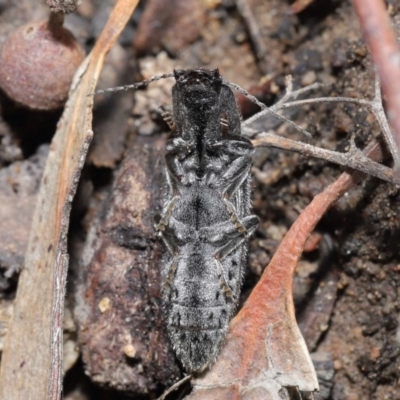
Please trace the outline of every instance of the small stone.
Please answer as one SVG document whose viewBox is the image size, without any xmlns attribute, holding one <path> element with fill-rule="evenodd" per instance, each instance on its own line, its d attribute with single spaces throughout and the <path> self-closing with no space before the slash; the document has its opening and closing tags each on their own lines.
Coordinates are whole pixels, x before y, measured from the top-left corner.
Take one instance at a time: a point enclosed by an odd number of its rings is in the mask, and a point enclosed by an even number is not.
<svg viewBox="0 0 400 400">
<path fill-rule="evenodd" d="M 103 313 L 107 311 L 111 308 L 111 300 L 107 297 L 105 297 L 101 299 L 98 305 L 100 312 Z"/>
<path fill-rule="evenodd" d="M 340 361 L 341 360 L 334 360 L 334 369 L 337 371 L 341 369 L 342 369 L 342 365 Z"/>
<path fill-rule="evenodd" d="M 379 358 L 381 354 L 379 348 L 375 347 L 374 346 L 371 350 L 370 355 L 370 359 L 374 361 L 375 361 Z"/>
<path fill-rule="evenodd" d="M 316 80 L 317 79 L 316 74 L 313 70 L 310 70 L 303 75 L 301 79 L 301 85 L 304 86 L 308 86 L 314 83 Z"/>
<path fill-rule="evenodd" d="M 130 358 L 134 358 L 136 354 L 136 350 L 134 346 L 131 344 L 127 344 L 126 346 L 125 344 L 124 351 L 125 355 Z"/>
</svg>

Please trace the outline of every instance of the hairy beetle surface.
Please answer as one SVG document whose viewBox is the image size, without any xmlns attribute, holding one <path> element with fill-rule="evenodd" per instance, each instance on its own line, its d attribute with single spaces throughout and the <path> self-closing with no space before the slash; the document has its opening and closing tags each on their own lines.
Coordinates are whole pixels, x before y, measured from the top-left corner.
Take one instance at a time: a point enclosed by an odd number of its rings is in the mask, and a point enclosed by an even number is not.
<svg viewBox="0 0 400 400">
<path fill-rule="evenodd" d="M 241 118 L 232 90 L 225 83 L 217 70 L 194 69 L 174 71 L 176 82 L 172 90 L 173 114 L 162 113 L 172 132 L 166 146 L 167 186 L 166 202 L 156 228 L 166 247 L 162 270 L 163 282 L 163 298 L 166 314 L 168 333 L 176 353 L 187 371 L 200 372 L 209 366 L 214 360 L 227 331 L 228 325 L 236 309 L 247 259 L 247 238 L 258 227 L 258 217 L 250 214 L 250 193 L 249 185 L 253 148 L 251 142 L 241 135 Z"/>
</svg>

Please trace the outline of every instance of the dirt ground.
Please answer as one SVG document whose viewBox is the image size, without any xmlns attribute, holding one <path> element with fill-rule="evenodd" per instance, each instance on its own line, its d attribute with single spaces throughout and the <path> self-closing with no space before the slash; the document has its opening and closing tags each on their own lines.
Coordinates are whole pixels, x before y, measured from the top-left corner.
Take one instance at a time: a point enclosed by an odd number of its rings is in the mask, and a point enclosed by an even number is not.
<svg viewBox="0 0 400 400">
<path fill-rule="evenodd" d="M 68 309 L 65 327 L 65 400 L 154 399 L 183 374 L 168 342 L 162 320 L 159 268 L 162 248 L 153 230 L 153 215 L 160 210 L 162 200 L 164 143 L 169 129 L 160 116 L 159 106 L 171 107 L 170 92 L 173 80 L 163 80 L 143 90 L 98 96 L 94 119 L 94 138 L 72 212 L 70 234 L 71 267 L 68 282 Z M 350 2 L 343 0 L 315 0 L 298 12 L 292 9 L 293 2 L 276 0 L 175 0 L 168 2 L 150 0 L 142 2 L 107 60 L 100 84 L 102 88 L 126 84 L 179 68 L 203 67 L 218 68 L 225 78 L 240 85 L 270 106 L 285 94 L 285 77 L 292 74 L 294 89 L 320 82 L 325 85 L 306 94 L 302 98 L 329 96 L 373 98 L 374 71 Z M 400 339 L 399 320 L 400 252 L 399 188 L 370 176 L 366 176 L 326 213 L 309 242 L 294 279 L 294 295 L 298 321 L 315 364 L 321 387 L 315 398 L 329 400 L 400 399 Z M 35 112 L 19 107 L 2 93 L 0 121 L 0 288 L 0 345 L 1 349 L 27 241 L 34 202 L 49 145 L 60 111 Z M 254 157 L 252 195 L 254 213 L 260 217 L 260 225 L 250 240 L 249 262 L 241 298 L 243 303 L 266 267 L 285 233 L 311 199 L 339 176 L 343 168 L 328 162 L 277 149 L 259 148 Z M 360 149 L 381 133 L 372 113 L 366 108 L 353 104 L 321 103 L 288 110 L 284 115 L 312 133 L 311 139 L 271 117 L 256 122 L 260 131 L 274 130 L 278 134 L 333 150 L 346 152 L 352 137 Z M 113 1 L 85 0 L 76 13 L 67 17 L 66 24 L 88 52 L 92 47 L 112 7 Z M 24 0 L 15 4 L 0 1 L 0 45 L 14 27 L 34 19 L 46 18 L 46 6 L 40 7 L 33 1 Z M 257 111 L 256 106 L 238 94 L 238 100 L 245 119 Z M 400 28 L 400 4 L 395 0 L 388 0 L 388 7 L 395 24 Z M 167 398 L 183 398 L 185 391 Z M 108 314 L 111 298 L 114 312 Z"/>
</svg>

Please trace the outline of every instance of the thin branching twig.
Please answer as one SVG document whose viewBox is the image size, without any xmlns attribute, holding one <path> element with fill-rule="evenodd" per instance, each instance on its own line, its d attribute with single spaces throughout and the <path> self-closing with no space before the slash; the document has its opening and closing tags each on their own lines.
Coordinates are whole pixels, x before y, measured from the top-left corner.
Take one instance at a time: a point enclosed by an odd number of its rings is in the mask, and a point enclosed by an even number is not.
<svg viewBox="0 0 400 400">
<path fill-rule="evenodd" d="M 378 163 L 372 161 L 364 155 L 362 151 L 356 147 L 353 138 L 350 142 L 350 150 L 346 153 L 342 153 L 324 149 L 308 144 L 282 137 L 270 132 L 256 132 L 249 127 L 254 121 L 267 114 L 281 110 L 300 106 L 330 102 L 337 103 L 353 103 L 368 107 L 374 115 L 377 120 L 389 149 L 394 160 L 398 160 L 398 151 L 389 125 L 384 111 L 378 78 L 376 78 L 374 96 L 372 100 L 347 97 L 321 97 L 309 99 L 287 101 L 291 98 L 295 98 L 301 94 L 319 87 L 319 85 L 315 84 L 293 91 L 291 77 L 287 77 L 286 82 L 286 93 L 277 103 L 268 109 L 264 109 L 243 123 L 242 127 L 247 135 L 253 136 L 257 133 L 257 138 L 252 141 L 255 147 L 274 147 L 297 152 L 303 155 L 310 156 L 321 159 L 364 172 L 397 185 L 400 185 L 400 177 L 393 173 L 393 170 Z"/>
<path fill-rule="evenodd" d="M 269 107 L 264 104 L 258 100 L 255 96 L 253 96 L 248 92 L 238 85 L 234 83 L 224 80 L 224 84 L 228 85 L 228 86 L 242 94 L 260 107 L 265 114 L 271 114 L 275 117 L 287 123 L 292 126 L 297 130 L 303 133 L 305 136 L 310 137 L 312 136 L 311 133 L 301 127 L 289 119 L 277 113 L 277 110 L 273 107 Z"/>
<path fill-rule="evenodd" d="M 305 156 L 309 156 L 335 163 L 343 166 L 363 172 L 396 185 L 400 185 L 400 178 L 396 175 L 392 169 L 371 160 L 363 154 L 361 150 L 356 147 L 353 140 L 350 141 L 350 148 L 348 152 L 342 153 L 324 149 L 301 142 L 290 139 L 268 132 L 261 134 L 255 139 L 251 141 L 255 147 L 273 147 L 296 152 Z"/>
</svg>

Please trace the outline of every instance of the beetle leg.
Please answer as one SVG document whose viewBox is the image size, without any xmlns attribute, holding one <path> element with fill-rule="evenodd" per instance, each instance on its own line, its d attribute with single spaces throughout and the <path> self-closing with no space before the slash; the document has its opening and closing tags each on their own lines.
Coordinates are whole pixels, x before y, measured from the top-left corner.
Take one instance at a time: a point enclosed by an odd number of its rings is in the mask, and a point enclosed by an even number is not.
<svg viewBox="0 0 400 400">
<path fill-rule="evenodd" d="M 168 225 L 168 223 L 174 209 L 175 205 L 177 201 L 180 197 L 178 196 L 174 196 L 171 200 L 166 207 L 164 212 L 160 220 L 156 225 L 155 227 L 156 231 L 161 232 L 165 231 L 165 229 Z"/>
<path fill-rule="evenodd" d="M 225 279 L 223 268 L 219 260 L 215 257 L 214 258 L 216 265 L 217 270 L 217 274 L 222 291 L 225 296 L 235 302 L 237 299 L 232 289 L 227 282 L 226 277 Z"/>
<path fill-rule="evenodd" d="M 172 261 L 168 269 L 168 270 L 165 281 L 163 283 L 163 291 L 168 292 L 168 296 L 174 280 L 176 274 L 178 263 L 178 258 L 179 257 L 175 256 Z"/>
<path fill-rule="evenodd" d="M 237 158 L 230 162 L 227 168 L 221 172 L 221 174 L 210 179 L 208 184 L 211 188 L 215 188 L 220 192 L 222 196 L 229 199 L 233 196 L 246 180 L 248 178 L 252 163 L 251 156 L 245 155 Z"/>
<path fill-rule="evenodd" d="M 216 257 L 222 262 L 226 257 L 240 246 L 246 240 L 248 235 L 250 235 L 254 232 L 257 227 L 259 222 L 259 218 L 255 215 L 251 215 L 243 219 L 242 222 L 243 226 L 246 230 L 247 235 L 239 235 L 228 240 L 221 246 L 217 250 L 213 256 Z M 225 233 L 232 234 L 228 229 Z"/>
<path fill-rule="evenodd" d="M 166 110 L 164 106 L 160 106 L 159 108 L 161 112 L 161 115 L 163 119 L 168 125 L 171 131 L 174 131 L 176 127 L 175 123 L 174 123 L 172 115 L 170 111 Z"/>
<path fill-rule="evenodd" d="M 217 249 L 213 256 L 215 261 L 220 285 L 224 295 L 234 301 L 237 300 L 232 289 L 227 282 L 221 262 L 231 253 L 244 243 L 243 242 L 247 239 L 245 235 L 240 234 L 236 227 L 232 227 L 232 223 L 226 222 L 215 227 L 204 228 L 200 235 L 205 239 L 207 235 L 209 239 L 209 243 L 218 242 L 226 242 Z M 257 216 L 254 215 L 243 218 L 242 225 L 246 233 L 250 234 L 254 232 L 258 224 L 259 220 Z"/>
</svg>

